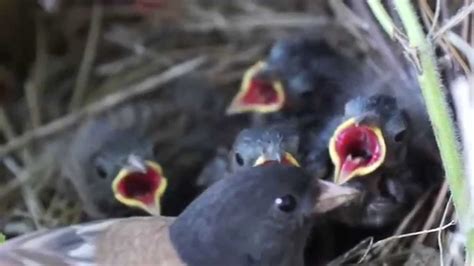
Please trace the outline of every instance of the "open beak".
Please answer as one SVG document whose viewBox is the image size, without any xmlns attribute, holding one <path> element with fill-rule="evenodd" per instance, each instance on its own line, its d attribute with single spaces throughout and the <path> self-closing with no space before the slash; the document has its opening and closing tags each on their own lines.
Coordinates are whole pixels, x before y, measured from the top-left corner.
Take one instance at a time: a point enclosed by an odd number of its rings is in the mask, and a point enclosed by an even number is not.
<svg viewBox="0 0 474 266">
<path fill-rule="evenodd" d="M 355 199 L 360 195 L 360 191 L 356 189 L 350 187 L 338 185 L 331 182 L 326 181 L 322 180 L 318 180 L 317 184 L 319 188 L 319 192 L 316 199 L 316 203 L 313 209 L 313 214 L 318 214 L 325 213 L 347 204 Z"/>
<path fill-rule="evenodd" d="M 160 204 L 160 200 L 166 189 L 167 185 L 167 179 L 164 177 L 162 169 L 160 165 L 152 161 L 144 161 L 139 159 L 135 156 L 131 155 L 128 160 L 126 165 L 119 171 L 112 184 L 112 188 L 115 198 L 120 202 L 128 206 L 142 209 L 153 215 L 159 215 L 161 210 Z"/>
<path fill-rule="evenodd" d="M 367 175 L 374 171 L 382 164 L 385 159 L 386 151 L 386 145 L 380 128 L 373 126 L 362 125 L 358 123 L 356 118 L 351 118 L 340 125 L 335 131 L 329 142 L 329 151 L 331 159 L 335 167 L 334 182 L 337 184 L 344 184 L 354 177 Z"/>
<path fill-rule="evenodd" d="M 277 154 L 272 156 L 272 155 L 263 154 L 258 157 L 254 164 L 254 166 L 264 165 L 271 162 L 276 162 L 281 163 L 287 165 L 291 165 L 295 166 L 300 167 L 300 165 L 296 159 L 295 160 L 294 156 L 287 152 L 284 152 L 281 156 L 278 152 Z"/>
<path fill-rule="evenodd" d="M 266 66 L 266 62 L 259 61 L 245 72 L 241 86 L 239 91 L 233 99 L 226 112 L 228 115 L 248 112 L 269 113 L 278 111 L 283 107 L 285 100 L 285 96 L 283 86 L 280 81 L 270 81 L 263 78 L 259 78 L 257 74 L 263 70 Z"/>
</svg>

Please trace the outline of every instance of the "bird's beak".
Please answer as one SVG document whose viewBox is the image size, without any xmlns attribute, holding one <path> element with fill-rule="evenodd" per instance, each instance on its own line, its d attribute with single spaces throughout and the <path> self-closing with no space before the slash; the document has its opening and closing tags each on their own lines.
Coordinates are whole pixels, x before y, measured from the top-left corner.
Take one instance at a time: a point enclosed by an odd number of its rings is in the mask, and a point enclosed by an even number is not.
<svg viewBox="0 0 474 266">
<path fill-rule="evenodd" d="M 379 127 L 363 125 L 359 124 L 357 118 L 351 118 L 340 125 L 335 131 L 329 142 L 329 151 L 331 159 L 335 167 L 334 182 L 337 184 L 344 184 L 354 177 L 367 175 L 374 171 L 384 162 L 386 153 L 386 146 L 382 132 Z"/>
<path fill-rule="evenodd" d="M 316 199 L 316 203 L 313 209 L 313 214 L 320 214 L 325 213 L 342 206 L 354 200 L 360 195 L 360 191 L 356 189 L 350 187 L 338 185 L 331 182 L 326 181 L 322 180 L 318 180 L 319 193 Z"/>
<path fill-rule="evenodd" d="M 256 166 L 267 164 L 265 163 L 276 162 L 281 163 L 287 165 L 292 165 L 298 167 L 300 167 L 300 165 L 293 155 L 287 152 L 284 152 L 282 156 L 280 153 L 276 153 L 276 154 L 272 156 L 272 155 L 263 154 L 258 157 L 254 164 L 254 168 Z"/>
<path fill-rule="evenodd" d="M 283 106 L 285 101 L 285 96 L 282 83 L 278 81 L 270 81 L 257 77 L 259 72 L 263 70 L 266 66 L 266 62 L 259 61 L 244 73 L 243 80 L 239 91 L 233 99 L 226 112 L 229 115 L 247 112 L 268 113 L 279 111 Z"/>
<path fill-rule="evenodd" d="M 119 172 L 113 181 L 112 188 L 115 198 L 120 202 L 128 206 L 139 208 L 153 215 L 159 215 L 161 210 L 160 203 L 161 198 L 165 191 L 167 186 L 167 179 L 164 177 L 162 169 L 160 165 L 152 161 L 144 161 L 131 156 L 130 156 L 126 164 Z"/>
</svg>

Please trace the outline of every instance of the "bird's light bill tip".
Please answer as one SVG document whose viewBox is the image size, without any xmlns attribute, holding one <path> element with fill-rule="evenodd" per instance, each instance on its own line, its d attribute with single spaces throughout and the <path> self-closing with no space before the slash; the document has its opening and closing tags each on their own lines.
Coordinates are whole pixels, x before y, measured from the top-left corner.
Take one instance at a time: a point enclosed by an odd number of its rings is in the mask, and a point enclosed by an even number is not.
<svg viewBox="0 0 474 266">
<path fill-rule="evenodd" d="M 322 180 L 318 180 L 319 188 L 320 186 L 319 194 L 314 207 L 314 213 L 325 213 L 342 206 L 354 200 L 360 195 L 360 191 L 356 189 L 349 187 L 338 185 L 331 182 L 326 181 Z"/>
<path fill-rule="evenodd" d="M 298 167 L 300 167 L 300 165 L 299 163 L 291 153 L 287 152 L 285 152 L 285 154 L 283 158 L 284 161 L 282 162 L 284 163 Z"/>
<path fill-rule="evenodd" d="M 283 164 L 288 165 L 299 167 L 301 167 L 299 163 L 291 153 L 285 152 L 282 157 L 276 158 L 269 158 L 263 154 L 258 157 L 253 166 L 255 167 L 256 166 L 265 165 L 266 163 L 275 162 Z"/>
<path fill-rule="evenodd" d="M 262 155 L 258 157 L 253 166 L 255 167 L 258 166 L 265 164 L 267 162 L 269 162 L 264 155 Z"/>
</svg>

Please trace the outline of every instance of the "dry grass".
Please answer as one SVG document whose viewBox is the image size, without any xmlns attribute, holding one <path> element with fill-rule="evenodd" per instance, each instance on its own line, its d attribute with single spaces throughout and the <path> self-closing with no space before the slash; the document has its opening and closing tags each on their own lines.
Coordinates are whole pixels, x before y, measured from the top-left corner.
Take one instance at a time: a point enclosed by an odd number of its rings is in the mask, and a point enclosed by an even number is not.
<svg viewBox="0 0 474 266">
<path fill-rule="evenodd" d="M 111 108 L 140 97 L 151 95 L 170 82 L 192 71 L 206 76 L 221 90 L 226 90 L 231 96 L 237 87 L 244 69 L 263 57 L 267 47 L 276 39 L 297 29 L 310 28 L 323 28 L 332 23 L 342 23 L 368 53 L 373 49 L 384 55 L 384 63 L 374 60 L 375 67 L 382 70 L 374 82 L 388 83 L 394 77 L 407 82 L 406 64 L 392 52 L 392 45 L 380 31 L 365 31 L 376 24 L 362 1 L 353 1 L 351 10 L 333 0 L 327 7 L 318 1 L 292 1 L 288 0 L 267 5 L 265 1 L 231 1 L 224 5 L 216 1 L 173 1 L 177 3 L 145 14 L 123 6 L 105 8 L 67 1 L 55 14 L 49 14 L 39 11 L 36 17 L 36 57 L 29 75 L 23 80 L 25 100 L 21 99 L 0 109 L 0 127 L 4 142 L 0 147 L 3 167 L 0 171 L 0 200 L 0 230 L 9 234 L 19 234 L 43 227 L 52 227 L 78 222 L 81 216 L 81 207 L 78 201 L 63 196 L 57 189 L 60 180 L 56 155 L 59 143 L 68 138 L 68 133 L 86 118 L 98 115 Z M 422 245 L 445 251 L 443 260 L 453 263 L 459 260 L 453 252 L 453 241 L 455 220 L 447 186 L 427 191 L 389 238 L 376 241 L 366 241 L 334 261 L 334 266 L 348 261 L 354 262 L 398 265 L 400 257 L 408 258 Z M 472 75 L 472 51 L 463 50 L 458 42 L 474 46 L 474 16 L 465 9 L 473 10 L 470 0 L 452 2 L 419 0 L 418 5 L 422 20 L 439 48 L 439 60 L 448 86 L 457 76 Z M 60 36 L 67 45 L 67 51 L 52 51 L 51 43 Z M 327 9 L 331 9 L 334 16 L 328 14 Z"/>
</svg>

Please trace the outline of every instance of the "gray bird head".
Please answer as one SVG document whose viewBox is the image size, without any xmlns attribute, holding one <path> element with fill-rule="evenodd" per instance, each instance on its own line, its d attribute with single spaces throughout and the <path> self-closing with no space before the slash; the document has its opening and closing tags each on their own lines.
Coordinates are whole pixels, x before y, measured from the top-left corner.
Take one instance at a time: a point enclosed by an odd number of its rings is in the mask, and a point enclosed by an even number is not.
<svg viewBox="0 0 474 266">
<path fill-rule="evenodd" d="M 111 126 L 106 119 L 91 122 L 80 130 L 73 142 L 69 162 L 63 170 L 75 186 L 85 206 L 86 210 L 90 215 L 99 217 L 108 216 L 120 216 L 131 212 L 121 204 L 133 207 L 137 207 L 154 214 L 159 213 L 159 199 L 166 187 L 166 179 L 163 175 L 161 168 L 154 160 L 153 145 L 144 138 L 140 137 L 133 129 L 121 129 Z"/>
<path fill-rule="evenodd" d="M 171 227 L 170 232 L 171 239 L 181 257 L 188 265 L 303 265 L 303 249 L 313 221 L 318 214 L 323 213 L 335 208 L 353 198 L 357 193 L 353 188 L 341 187 L 315 179 L 305 173 L 301 168 L 288 166 L 275 163 L 271 163 L 266 165 L 255 167 L 241 171 L 216 183 L 190 204 Z"/>
<path fill-rule="evenodd" d="M 382 166 L 391 167 L 395 165 L 405 158 L 409 128 L 408 118 L 404 112 L 398 106 L 395 98 L 385 95 L 375 95 L 370 97 L 358 97 L 348 102 L 345 107 L 345 113 L 344 120 L 334 132 L 329 143 L 329 149 L 331 158 L 335 166 L 335 182 L 339 184 L 344 183 L 357 176 L 364 176 L 373 172 Z"/>
<path fill-rule="evenodd" d="M 299 137 L 296 129 L 290 126 L 280 125 L 269 127 L 243 129 L 236 138 L 233 147 L 230 158 L 233 171 L 251 167 L 271 161 L 275 161 L 287 164 L 299 165 L 294 156 L 297 155 L 299 143 Z"/>
</svg>

